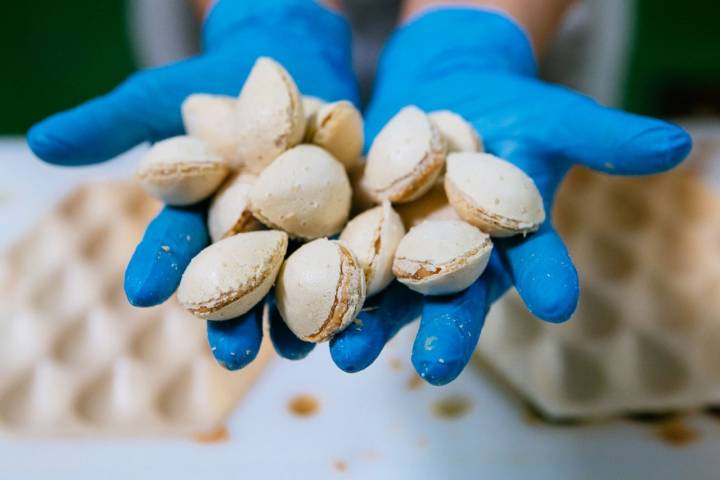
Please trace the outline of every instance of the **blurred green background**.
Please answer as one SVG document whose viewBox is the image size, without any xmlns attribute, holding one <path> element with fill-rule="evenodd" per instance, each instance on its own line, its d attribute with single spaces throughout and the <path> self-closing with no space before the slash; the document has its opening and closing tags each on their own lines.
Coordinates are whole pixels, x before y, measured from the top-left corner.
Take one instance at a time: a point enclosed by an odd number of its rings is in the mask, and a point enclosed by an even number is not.
<svg viewBox="0 0 720 480">
<path fill-rule="evenodd" d="M 6 2 L 0 20 L 0 51 L 5 64 L 0 80 L 0 134 L 23 134 L 33 123 L 54 112 L 71 107 L 84 100 L 107 91 L 133 71 L 138 63 L 134 56 L 128 25 L 128 8 L 125 0 L 75 0 L 69 3 L 50 0 L 36 0 L 31 2 Z M 720 114 L 720 29 L 716 26 L 720 15 L 720 3 L 716 0 L 638 0 L 635 6 L 632 39 L 627 58 L 626 77 L 622 81 L 622 104 L 631 111 L 664 116 L 677 116 L 695 114 Z"/>
<path fill-rule="evenodd" d="M 75 0 L 69 1 L 35 0 L 5 2 L 0 20 L 0 51 L 5 64 L 0 80 L 0 103 L 2 110 L 0 117 L 0 134 L 22 134 L 35 122 L 50 114 L 70 107 L 84 100 L 107 91 L 136 69 L 129 34 L 125 0 Z"/>
<path fill-rule="evenodd" d="M 623 106 L 633 112 L 668 117 L 695 115 L 720 114 L 720 29 L 717 24 L 720 19 L 720 0 L 637 0 L 635 6 L 632 39 L 626 77 L 624 84 Z"/>
</svg>

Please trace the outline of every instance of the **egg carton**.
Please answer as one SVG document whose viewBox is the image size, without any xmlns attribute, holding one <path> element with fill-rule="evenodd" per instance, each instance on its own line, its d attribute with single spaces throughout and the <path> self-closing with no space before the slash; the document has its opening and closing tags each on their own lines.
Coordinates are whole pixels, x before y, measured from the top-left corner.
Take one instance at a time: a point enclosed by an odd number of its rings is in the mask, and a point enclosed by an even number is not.
<svg viewBox="0 0 720 480">
<path fill-rule="evenodd" d="M 581 277 L 581 297 L 577 312 L 569 322 L 557 326 L 535 319 L 526 309 L 516 292 L 512 291 L 491 310 L 477 350 L 482 358 L 550 419 L 601 417 L 627 413 L 657 413 L 720 405 L 720 194 L 706 173 L 714 161 L 720 166 L 720 135 L 710 135 L 695 135 L 696 151 L 685 168 L 667 174 L 644 178 L 617 178 L 579 170 L 573 171 L 559 194 L 555 213 L 556 223 L 576 263 Z"/>
<path fill-rule="evenodd" d="M 11 435 L 50 436 L 96 435 L 115 436 L 186 435 L 217 429 L 258 377 L 271 353 L 265 345 L 254 363 L 239 372 L 229 373 L 214 362 L 206 342 L 205 323 L 184 311 L 174 298 L 160 306 L 140 310 L 129 305 L 123 291 L 124 268 L 146 225 L 160 206 L 134 185 L 120 182 L 82 186 L 68 197 L 49 216 L 0 258 L 0 432 Z"/>
</svg>

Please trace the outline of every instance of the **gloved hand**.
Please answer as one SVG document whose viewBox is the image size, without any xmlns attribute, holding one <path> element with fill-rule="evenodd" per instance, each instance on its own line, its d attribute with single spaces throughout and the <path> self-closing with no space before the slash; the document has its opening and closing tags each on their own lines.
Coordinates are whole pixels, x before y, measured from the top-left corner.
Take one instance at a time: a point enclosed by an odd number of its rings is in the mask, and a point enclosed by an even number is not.
<svg viewBox="0 0 720 480">
<path fill-rule="evenodd" d="M 454 111 L 472 123 L 483 137 L 487 151 L 518 165 L 533 178 L 543 196 L 548 219 L 539 231 L 524 238 L 496 239 L 494 252 L 485 274 L 466 291 L 451 296 L 422 298 L 397 286 L 383 298 L 384 308 L 365 313 L 361 327 L 352 326 L 332 341 L 333 360 L 345 371 L 358 371 L 374 361 L 385 343 L 401 326 L 423 314 L 413 349 L 412 362 L 419 375 L 434 385 L 443 385 L 457 377 L 472 356 L 489 306 L 513 284 L 531 312 L 543 320 L 559 323 L 569 318 L 575 309 L 579 292 L 577 274 L 567 251 L 553 227 L 551 217 L 553 197 L 562 178 L 575 163 L 609 174 L 628 175 L 648 174 L 669 170 L 686 157 L 691 149 L 691 139 L 682 129 L 664 122 L 604 108 L 586 96 L 537 80 L 537 67 L 528 37 L 512 20 L 498 13 L 478 9 L 451 8 L 429 11 L 398 30 L 386 46 L 381 59 L 374 96 L 366 115 L 366 138 L 372 139 L 390 118 L 404 106 L 413 104 L 428 112 L 443 109 Z"/>
<path fill-rule="evenodd" d="M 344 19 L 310 0 L 263 0 L 245 1 L 221 0 L 210 12 L 203 29 L 203 54 L 170 66 L 139 72 L 108 94 L 68 111 L 57 114 L 34 126 L 28 134 L 29 145 L 36 155 L 48 162 L 61 165 L 83 165 L 107 160 L 142 142 L 152 142 L 183 133 L 180 105 L 192 92 L 237 95 L 258 56 L 269 56 L 281 63 L 295 79 L 301 92 L 330 101 L 345 99 L 358 103 L 357 85 L 352 70 L 350 28 Z M 125 291 L 130 302 L 138 307 L 160 304 L 173 294 L 188 263 L 209 241 L 205 223 L 206 203 L 187 208 L 166 207 L 149 225 L 128 266 L 125 278 Z M 208 338 L 216 359 L 228 369 L 240 369 L 255 358 L 262 338 L 261 305 L 238 319 L 222 322 L 208 322 Z M 294 338 L 274 311 L 271 324 L 271 335 L 278 350 L 287 357 L 301 358 L 312 346 Z"/>
</svg>

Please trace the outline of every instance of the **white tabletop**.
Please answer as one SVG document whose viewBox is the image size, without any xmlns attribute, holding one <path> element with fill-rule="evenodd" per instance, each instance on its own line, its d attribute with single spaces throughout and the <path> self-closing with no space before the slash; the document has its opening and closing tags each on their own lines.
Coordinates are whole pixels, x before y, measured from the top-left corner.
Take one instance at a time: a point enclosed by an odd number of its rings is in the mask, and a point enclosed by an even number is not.
<svg viewBox="0 0 720 480">
<path fill-rule="evenodd" d="M 191 439 L 60 440 L 50 441 L 0 440 L 0 479 L 111 479 L 146 478 L 195 479 L 208 474 L 236 478 L 460 479 L 465 478 L 601 479 L 614 478 L 717 478 L 720 467 L 720 425 L 710 416 L 697 414 L 681 421 L 695 439 L 679 447 L 660 439 L 657 425 L 618 420 L 587 425 L 553 426 L 530 420 L 517 398 L 502 388 L 475 362 L 451 385 L 441 388 L 415 384 L 409 360 L 413 328 L 407 328 L 391 343 L 375 364 L 362 373 L 347 375 L 334 367 L 324 344 L 301 363 L 274 359 L 261 379 L 227 422 L 228 440 L 205 445 Z M 137 159 L 137 151 L 100 167 L 61 169 L 47 166 L 33 158 L 21 140 L 0 139 L 0 250 L 12 242 L 60 197 L 80 181 L 129 175 Z M 287 401 L 299 394 L 310 394 L 321 403 L 317 414 L 303 419 L 288 412 Z M 455 420 L 437 416 L 433 408 L 441 400 L 458 396 L 469 401 L 470 410 Z"/>
</svg>

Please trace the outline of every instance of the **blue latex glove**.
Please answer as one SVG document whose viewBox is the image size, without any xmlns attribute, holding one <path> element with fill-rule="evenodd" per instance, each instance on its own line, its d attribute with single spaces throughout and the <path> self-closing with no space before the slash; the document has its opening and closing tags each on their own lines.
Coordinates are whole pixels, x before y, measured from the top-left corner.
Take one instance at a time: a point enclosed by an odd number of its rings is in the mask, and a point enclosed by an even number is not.
<svg viewBox="0 0 720 480">
<path fill-rule="evenodd" d="M 261 0 L 245 1 L 221 0 L 210 12 L 203 29 L 203 54 L 170 66 L 138 72 L 110 93 L 71 110 L 54 115 L 33 127 L 28 134 L 29 145 L 36 155 L 50 163 L 75 166 L 107 160 L 143 142 L 152 142 L 183 133 L 180 105 L 188 95 L 198 92 L 237 95 L 258 56 L 269 56 L 281 63 L 295 79 L 302 93 L 331 101 L 346 99 L 358 103 L 357 87 L 351 65 L 351 45 L 350 28 L 344 19 L 309 0 Z M 173 294 L 188 263 L 209 241 L 205 223 L 206 204 L 202 204 L 187 208 L 166 207 L 150 224 L 126 271 L 125 290 L 129 301 L 135 306 L 152 306 L 163 302 Z M 217 360 L 229 369 L 241 368 L 255 358 L 262 338 L 261 305 L 242 317 L 224 322 L 208 322 L 208 339 Z M 288 358 L 302 358 L 313 347 L 292 336 L 273 308 L 271 315 L 271 336 L 279 352 Z"/>
<path fill-rule="evenodd" d="M 525 33 L 510 19 L 495 12 L 463 8 L 432 10 L 399 29 L 387 44 L 381 59 L 374 97 L 366 114 L 366 138 L 372 139 L 390 118 L 404 106 L 414 104 L 426 111 L 446 109 L 459 113 L 479 130 L 488 151 L 508 160 L 525 170 L 534 180 L 542 194 L 548 219 L 539 231 L 524 238 L 497 239 L 489 267 L 481 278 L 466 291 L 451 296 L 422 298 L 416 294 L 395 292 L 385 299 L 386 312 L 377 309 L 371 321 L 364 321 L 361 333 L 352 328 L 334 339 L 331 352 L 338 367 L 350 372 L 364 368 L 376 358 L 385 342 L 405 323 L 423 314 L 411 357 L 418 374 L 434 385 L 443 385 L 457 377 L 472 356 L 489 306 L 513 284 L 532 313 L 549 322 L 563 322 L 575 311 L 579 292 L 577 274 L 565 246 L 553 228 L 551 218 L 553 197 L 561 180 L 574 163 L 612 174 L 627 175 L 649 174 L 669 170 L 685 158 L 691 149 L 691 138 L 678 126 L 602 107 L 586 96 L 537 80 L 537 68 L 530 43 Z"/>
</svg>

